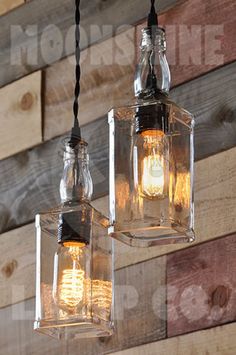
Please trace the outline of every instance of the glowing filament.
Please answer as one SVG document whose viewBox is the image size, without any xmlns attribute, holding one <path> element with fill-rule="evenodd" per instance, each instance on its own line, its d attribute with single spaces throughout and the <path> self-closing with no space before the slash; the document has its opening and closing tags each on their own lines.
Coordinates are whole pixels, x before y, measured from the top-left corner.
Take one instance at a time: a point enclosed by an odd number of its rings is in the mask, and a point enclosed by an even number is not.
<svg viewBox="0 0 236 355">
<path fill-rule="evenodd" d="M 109 312 L 112 301 L 112 282 L 100 280 L 93 280 L 87 277 L 84 269 L 80 264 L 81 258 L 85 244 L 74 242 L 65 242 L 61 249 L 61 253 L 59 258 L 56 257 L 55 270 L 57 270 L 55 274 L 53 296 L 55 301 L 61 309 L 71 314 L 76 314 L 81 311 L 81 307 L 88 307 L 93 311 L 95 305 L 95 309 L 100 311 Z M 79 305 L 80 309 L 77 309 Z"/>
<path fill-rule="evenodd" d="M 154 154 L 148 156 L 143 159 L 143 168 L 142 185 L 142 189 L 143 193 L 151 197 L 163 195 L 164 189 L 164 158 L 155 153 L 152 153 Z"/>
<path fill-rule="evenodd" d="M 66 270 L 63 270 L 62 279 L 60 287 L 60 296 L 62 301 L 68 306 L 72 308 L 76 307 L 82 300 L 83 299 L 84 285 L 84 271 L 82 270 L 70 269 Z"/>
<path fill-rule="evenodd" d="M 163 197 L 165 188 L 165 174 L 164 139 L 164 133 L 161 131 L 152 130 L 154 131 L 149 130 L 142 133 L 144 141 L 143 146 L 143 151 L 144 155 L 141 162 L 142 166 L 141 181 L 141 190 L 143 194 L 149 197 Z"/>
<path fill-rule="evenodd" d="M 63 269 L 60 284 L 60 302 L 72 309 L 76 307 L 83 299 L 84 295 L 84 287 L 85 273 L 81 266 L 79 262 L 79 258 L 81 254 L 81 249 L 84 245 L 80 243 L 73 243 L 67 242 L 69 243 L 64 243 L 64 246 L 69 248 L 68 252 L 72 259 L 72 267 L 67 269 Z"/>
</svg>

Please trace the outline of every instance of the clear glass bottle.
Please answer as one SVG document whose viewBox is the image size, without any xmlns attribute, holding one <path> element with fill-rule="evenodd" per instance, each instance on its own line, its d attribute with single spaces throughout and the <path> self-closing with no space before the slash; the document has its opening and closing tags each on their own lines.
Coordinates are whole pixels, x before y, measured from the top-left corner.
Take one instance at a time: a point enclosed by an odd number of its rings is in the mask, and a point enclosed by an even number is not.
<svg viewBox="0 0 236 355">
<path fill-rule="evenodd" d="M 154 29 L 146 28 L 142 31 L 141 54 L 140 60 L 135 73 L 134 87 L 136 99 L 133 104 L 113 109 L 109 112 L 108 116 L 110 131 L 110 197 L 109 201 L 110 215 L 110 222 L 109 235 L 131 246 L 148 246 L 181 242 L 190 242 L 194 240 L 193 164 L 193 136 L 194 120 L 191 114 L 171 101 L 168 96 L 170 85 L 170 73 L 165 54 L 166 47 L 165 34 L 163 29 L 156 27 Z"/>
<path fill-rule="evenodd" d="M 93 187 L 88 165 L 87 143 L 81 141 L 74 149 L 68 141 L 65 143 L 64 158 L 64 168 L 60 186 L 61 205 L 54 209 L 36 216 L 37 244 L 36 283 L 36 312 L 35 329 L 60 339 L 94 337 L 111 335 L 113 330 L 113 254 L 112 241 L 107 237 L 109 220 L 90 205 Z"/>
</svg>

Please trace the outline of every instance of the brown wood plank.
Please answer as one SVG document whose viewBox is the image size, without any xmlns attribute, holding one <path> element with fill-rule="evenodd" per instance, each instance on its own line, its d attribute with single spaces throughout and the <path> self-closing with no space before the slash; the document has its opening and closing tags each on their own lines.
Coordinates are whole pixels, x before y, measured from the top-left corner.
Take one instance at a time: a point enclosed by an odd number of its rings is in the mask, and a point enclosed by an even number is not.
<svg viewBox="0 0 236 355">
<path fill-rule="evenodd" d="M 231 45 L 236 35 L 236 29 L 234 25 L 236 9 L 234 0 L 211 0 L 207 2 L 203 0 L 191 0 L 185 3 L 175 6 L 160 16 L 160 24 L 166 26 L 167 44 L 167 58 L 171 66 L 172 86 L 178 85 L 208 72 L 213 69 L 236 60 L 236 47 Z M 106 114 L 110 107 L 125 104 L 133 98 L 134 61 L 135 44 L 134 27 L 103 42 L 97 44 L 82 52 L 82 68 L 80 106 L 80 119 L 82 125 Z M 46 70 L 45 105 L 45 127 L 44 136 L 46 140 L 65 133 L 70 129 L 71 121 L 71 105 L 73 97 L 74 75 L 73 62 L 71 57 L 54 64 Z M 139 46 L 141 28 L 145 26 L 146 22 L 138 26 L 136 31 L 137 37 L 137 46 Z M 196 37 L 191 37 L 188 33 L 190 29 Z M 219 45 L 219 50 L 214 51 L 214 45 Z M 194 62 L 189 59 L 189 55 L 194 56 Z M 222 31 L 222 36 L 216 35 Z M 201 38 L 199 45 L 195 45 Z"/>
<path fill-rule="evenodd" d="M 115 310 L 116 322 L 116 331 L 112 337 L 107 338 L 83 340 L 66 343 L 53 340 L 47 336 L 38 334 L 32 330 L 34 313 L 34 301 L 32 299 L 14 306 L 4 308 L 0 310 L 0 337 L 1 351 L 4 355 L 27 354 L 41 355 L 46 354 L 66 354 L 75 355 L 79 353 L 89 355 L 100 355 L 112 352 L 164 338 L 166 336 L 165 323 L 166 312 L 165 301 L 165 293 L 161 294 L 158 299 L 161 306 L 161 312 L 159 316 L 153 312 L 152 303 L 148 301 L 157 289 L 165 284 L 165 257 L 163 257 L 116 271 L 115 276 L 116 287 L 115 288 L 116 306 Z"/>
<path fill-rule="evenodd" d="M 0 231 L 2 232 L 32 221 L 36 212 L 50 208 L 58 203 L 58 189 L 62 168 L 62 136 L 44 144 L 30 151 L 22 153 L 0 162 L 0 168 L 2 175 L 0 186 L 1 201 L 0 210 Z M 210 155 L 235 146 L 236 140 L 236 122 L 235 118 L 236 106 L 235 96 L 236 80 L 236 62 L 224 67 L 174 89 L 173 96 L 196 116 L 195 159 L 198 160 Z M 84 137 L 89 143 L 89 149 L 91 161 L 91 170 L 95 188 L 94 199 L 108 194 L 108 129 L 107 118 L 102 118 L 84 126 L 82 132 Z"/>
<path fill-rule="evenodd" d="M 20 5 L 21 5 L 26 1 L 24 0 L 1 0 L 0 7 L 0 16 L 19 6 Z"/>
<path fill-rule="evenodd" d="M 74 0 L 38 0 L 36 1 L 31 1 L 11 12 L 1 18 L 0 46 L 1 50 L 0 57 L 0 87 L 36 70 L 40 69 L 69 55 L 74 53 L 74 32 L 71 28 L 74 24 Z M 92 44 L 101 41 L 114 35 L 125 24 L 131 25 L 136 23 L 146 16 L 150 7 L 149 3 L 142 0 L 112 0 L 108 1 L 98 0 L 89 1 L 83 0 L 81 2 L 81 40 L 80 38 L 81 49 L 86 48 Z M 158 3 L 159 10 L 163 11 L 176 4 L 176 0 L 160 0 Z M 22 57 L 19 48 L 28 48 Z M 30 28 L 29 25 L 36 26 Z M 12 26 L 21 26 L 17 28 Z"/>
<path fill-rule="evenodd" d="M 206 330 L 199 331 L 189 334 L 171 338 L 125 350 L 113 353 L 113 355 L 164 355 L 170 354 L 173 355 L 204 355 L 202 354 L 211 355 L 235 355 L 236 351 L 236 340 L 235 336 L 236 328 L 236 323 L 232 324 L 226 325 Z"/>
<path fill-rule="evenodd" d="M 0 159 L 3 159 L 24 150 L 32 147 L 42 142 L 42 125 L 41 92 L 41 73 L 40 71 L 33 74 L 11 84 L 5 87 L 0 90 L 0 100 L 1 104 L 0 111 L 0 121 L 1 125 L 0 136 Z"/>
<path fill-rule="evenodd" d="M 229 236 L 181 251 L 175 252 L 167 257 L 167 293 L 168 333 L 169 337 L 234 321 L 236 320 L 236 272 L 236 233 Z"/>
<path fill-rule="evenodd" d="M 195 164 L 195 222 L 196 240 L 195 245 L 236 231 L 236 159 L 235 161 L 236 148 L 216 155 L 200 161 Z M 35 294 L 34 284 L 35 286 L 35 231 L 34 224 L 30 224 L 2 234 L 0 237 L 1 242 L 0 249 L 0 308 L 33 297 Z M 131 248 L 119 242 L 115 242 L 115 268 L 118 269 L 169 253 L 181 249 L 190 247 L 194 244 L 180 244 L 172 246 L 163 246 L 148 248 Z M 108 196 L 93 201 L 93 206 L 107 215 L 108 213 Z M 14 301 L 12 298 L 12 290 L 14 286 Z M 21 287 L 21 285 L 25 285 L 23 293 Z"/>
</svg>

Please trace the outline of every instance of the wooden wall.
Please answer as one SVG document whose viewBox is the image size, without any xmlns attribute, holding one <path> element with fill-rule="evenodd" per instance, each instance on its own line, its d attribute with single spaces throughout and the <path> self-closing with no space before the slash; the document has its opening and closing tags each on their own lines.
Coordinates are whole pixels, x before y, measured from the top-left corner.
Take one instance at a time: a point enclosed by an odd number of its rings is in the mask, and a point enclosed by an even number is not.
<svg viewBox="0 0 236 355">
<path fill-rule="evenodd" d="M 0 12 L 0 122 L 0 241 L 0 354 L 9 355 L 75 354 L 160 355 L 228 355 L 236 353 L 235 333 L 236 329 L 236 114 L 236 49 L 234 45 L 236 5 L 234 0 L 159 0 L 160 24 L 166 27 L 168 50 L 167 54 L 173 78 L 171 96 L 176 102 L 192 112 L 196 117 L 195 162 L 195 200 L 196 242 L 190 245 L 166 246 L 143 249 L 130 248 L 120 243 L 115 242 L 116 332 L 112 337 L 67 343 L 57 341 L 33 332 L 35 285 L 35 241 L 33 220 L 36 212 L 50 208 L 58 203 L 58 187 L 62 166 L 61 143 L 71 126 L 74 77 L 73 56 L 73 40 L 68 30 L 73 23 L 73 1 L 58 0 L 49 2 L 45 0 L 17 1 L 1 1 Z M 83 1 L 81 3 L 82 23 L 81 41 L 82 53 L 81 104 L 80 115 L 83 136 L 89 141 L 92 174 L 95 188 L 93 204 L 107 215 L 108 189 L 108 130 L 106 113 L 110 107 L 125 104 L 133 97 L 132 81 L 137 60 L 140 35 L 150 2 L 141 0 Z M 119 292 L 119 285 L 128 285 L 131 291 L 125 296 Z M 114 26 L 104 31 L 103 24 Z M 132 25 L 121 28 L 122 23 Z M 18 46 L 28 46 L 26 51 Z M 90 25 L 97 25 L 93 32 Z M 63 50 L 58 39 L 62 40 Z"/>
</svg>

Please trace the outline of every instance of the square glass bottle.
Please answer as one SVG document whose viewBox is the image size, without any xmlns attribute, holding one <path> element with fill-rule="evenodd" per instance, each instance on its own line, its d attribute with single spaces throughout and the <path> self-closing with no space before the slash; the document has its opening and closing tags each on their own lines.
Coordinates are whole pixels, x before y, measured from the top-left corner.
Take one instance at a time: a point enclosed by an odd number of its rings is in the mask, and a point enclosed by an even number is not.
<svg viewBox="0 0 236 355">
<path fill-rule="evenodd" d="M 158 27 L 153 30 L 147 28 L 143 30 L 140 62 L 137 67 L 134 84 L 136 100 L 133 104 L 111 110 L 108 116 L 110 131 L 110 195 L 109 199 L 110 217 L 109 235 L 129 245 L 142 247 L 180 242 L 190 242 L 194 240 L 193 163 L 194 154 L 193 138 L 194 120 L 191 114 L 177 105 L 168 98 L 170 83 L 170 74 L 165 52 L 166 47 L 164 30 Z"/>
<path fill-rule="evenodd" d="M 64 162 L 64 170 L 60 188 L 61 199 L 62 203 L 59 207 L 36 216 L 37 244 L 36 283 L 36 310 L 35 329 L 52 336 L 62 339 L 94 337 L 111 335 L 113 331 L 113 251 L 112 240 L 107 237 L 109 220 L 90 205 L 89 201 L 92 193 L 92 182 L 88 167 L 88 156 L 85 142 L 80 142 L 78 150 L 71 148 L 69 144 L 65 145 Z"/>
</svg>

